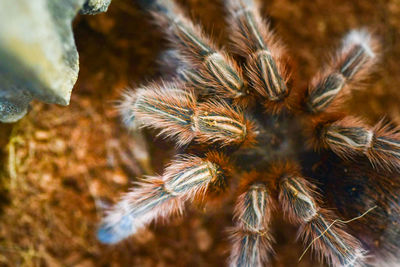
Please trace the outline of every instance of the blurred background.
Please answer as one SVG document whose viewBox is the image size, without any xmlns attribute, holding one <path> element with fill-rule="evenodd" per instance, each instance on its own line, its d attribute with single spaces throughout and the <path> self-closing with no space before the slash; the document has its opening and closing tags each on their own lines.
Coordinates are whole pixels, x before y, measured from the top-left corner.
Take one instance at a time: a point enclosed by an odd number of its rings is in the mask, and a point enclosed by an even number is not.
<svg viewBox="0 0 400 267">
<path fill-rule="evenodd" d="M 131 134 L 122 126 L 114 106 L 124 88 L 137 86 L 159 77 L 161 69 L 157 62 L 168 46 L 160 30 L 152 24 L 149 16 L 138 9 L 133 0 L 113 0 L 107 12 L 94 16 L 78 16 L 74 21 L 73 29 L 80 58 L 80 73 L 68 107 L 33 102 L 27 116 L 13 124 L 0 124 L 0 266 L 192 266 L 225 266 L 229 250 L 226 228 L 230 226 L 232 209 L 230 201 L 224 207 L 213 211 L 191 206 L 185 216 L 174 219 L 166 224 L 152 225 L 135 236 L 113 247 L 102 245 L 95 238 L 96 227 L 106 207 L 117 201 L 119 196 L 140 176 L 159 172 L 174 154 L 173 144 L 154 137 L 154 133 Z M 310 78 L 327 59 L 330 52 L 340 44 L 340 39 L 348 30 L 365 26 L 374 31 L 383 44 L 382 59 L 366 90 L 357 91 L 347 104 L 354 114 L 366 117 L 372 124 L 385 115 L 400 125 L 400 0 L 374 1 L 321 0 L 309 1 L 269 0 L 264 2 L 263 13 L 269 16 L 273 27 L 286 44 L 293 60 L 294 86 L 305 87 Z M 179 0 L 194 20 L 200 22 L 219 44 L 225 44 L 228 37 L 222 0 Z M 296 228 L 282 222 L 278 215 L 273 225 L 276 240 L 274 266 L 320 266 L 307 255 L 301 262 L 297 261 L 304 248 L 295 238 Z"/>
</svg>

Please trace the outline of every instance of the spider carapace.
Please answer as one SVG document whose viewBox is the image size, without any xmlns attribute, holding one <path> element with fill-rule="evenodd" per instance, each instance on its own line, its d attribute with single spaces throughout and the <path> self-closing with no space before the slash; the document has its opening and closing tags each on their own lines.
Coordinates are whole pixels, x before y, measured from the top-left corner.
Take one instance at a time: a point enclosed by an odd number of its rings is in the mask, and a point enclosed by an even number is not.
<svg viewBox="0 0 400 267">
<path fill-rule="evenodd" d="M 158 130 L 160 135 L 174 140 L 181 151 L 160 176 L 145 177 L 109 211 L 98 230 L 98 238 L 105 243 L 115 243 L 131 235 L 154 220 L 182 213 L 186 202 L 218 201 L 227 196 L 237 197 L 230 231 L 231 251 L 228 263 L 232 266 L 266 266 L 273 253 L 273 233 L 269 230 L 272 213 L 280 212 L 285 219 L 299 227 L 299 237 L 310 246 L 320 259 L 333 266 L 356 266 L 376 263 L 378 258 L 387 260 L 396 255 L 400 244 L 399 216 L 399 199 L 400 135 L 397 127 L 382 122 L 372 128 L 361 119 L 348 114 L 342 102 L 371 72 L 379 57 L 379 45 L 375 37 L 364 29 L 350 31 L 344 38 L 336 53 L 326 65 L 311 81 L 308 88 L 302 90 L 292 87 L 286 51 L 261 15 L 259 3 L 254 0 L 226 0 L 226 7 L 228 11 L 231 43 L 229 52 L 218 47 L 203 31 L 200 27 L 187 18 L 181 8 L 171 0 L 142 1 L 143 8 L 151 12 L 155 21 L 164 29 L 173 48 L 169 53 L 169 64 L 174 73 L 169 79 L 149 84 L 125 93 L 119 107 L 125 123 L 129 128 L 148 127 Z M 358 216 L 358 220 L 347 225 L 342 222 Z M 359 215 L 372 207 L 371 212 L 363 217 Z"/>
</svg>

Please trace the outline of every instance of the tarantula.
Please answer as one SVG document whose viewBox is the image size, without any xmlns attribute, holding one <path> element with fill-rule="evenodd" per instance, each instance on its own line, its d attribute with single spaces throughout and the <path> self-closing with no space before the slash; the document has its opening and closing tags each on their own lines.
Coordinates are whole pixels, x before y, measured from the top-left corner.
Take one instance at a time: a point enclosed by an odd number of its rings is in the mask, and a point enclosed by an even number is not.
<svg viewBox="0 0 400 267">
<path fill-rule="evenodd" d="M 289 222 L 299 226 L 299 237 L 316 252 L 320 260 L 334 266 L 356 266 L 374 262 L 366 255 L 395 256 L 400 247 L 399 210 L 400 130 L 395 126 L 382 122 L 372 127 L 345 111 L 342 104 L 353 88 L 357 87 L 370 73 L 378 58 L 379 43 L 366 29 L 350 31 L 344 38 L 341 46 L 326 67 L 313 78 L 308 88 L 303 90 L 292 87 L 285 49 L 261 15 L 259 3 L 254 0 L 227 0 L 232 53 L 228 53 L 215 45 L 199 26 L 193 23 L 173 0 L 140 1 L 145 9 L 150 10 L 156 22 L 165 30 L 173 48 L 169 63 L 175 65 L 173 78 L 167 81 L 155 82 L 124 94 L 119 109 L 128 128 L 149 127 L 159 130 L 159 134 L 174 140 L 179 148 L 180 155 L 168 165 L 162 175 L 143 179 L 111 209 L 101 224 L 98 233 L 99 240 L 105 243 L 115 243 L 133 234 L 140 228 L 155 220 L 183 213 L 185 202 L 220 201 L 233 191 L 237 196 L 233 219 L 235 225 L 230 229 L 231 251 L 229 262 L 231 266 L 262 266 L 267 264 L 272 253 L 273 238 L 269 228 L 273 212 L 280 212 Z M 350 219 L 358 216 L 358 220 L 346 226 L 339 217 Z M 323 207 L 325 203 L 331 203 L 339 215 Z M 372 207 L 370 214 L 359 216 Z"/>
</svg>

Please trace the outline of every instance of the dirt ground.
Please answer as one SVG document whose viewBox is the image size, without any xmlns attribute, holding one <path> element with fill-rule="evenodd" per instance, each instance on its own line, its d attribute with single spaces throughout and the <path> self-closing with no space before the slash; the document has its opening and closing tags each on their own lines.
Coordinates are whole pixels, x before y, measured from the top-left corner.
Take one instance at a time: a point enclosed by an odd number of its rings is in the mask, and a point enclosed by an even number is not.
<svg viewBox="0 0 400 267">
<path fill-rule="evenodd" d="M 124 88 L 137 86 L 161 75 L 157 60 L 167 46 L 160 31 L 150 23 L 150 17 L 138 10 L 133 0 L 113 0 L 108 13 L 92 16 L 79 16 L 74 23 L 76 41 L 80 55 L 80 73 L 69 107 L 34 103 L 28 115 L 17 123 L 10 125 L 0 124 L 0 166 L 2 170 L 0 174 L 0 266 L 193 266 L 224 266 L 230 248 L 225 230 L 231 223 L 232 208 L 229 204 L 222 209 L 209 211 L 190 207 L 187 214 L 164 225 L 153 225 L 132 238 L 113 247 L 102 245 L 95 238 L 96 226 L 100 219 L 104 208 L 118 200 L 118 196 L 129 188 L 130 183 L 142 175 L 161 171 L 174 153 L 173 144 L 153 137 L 151 131 L 133 135 L 122 127 L 114 105 Z M 295 86 L 304 87 L 310 78 L 327 58 L 327 53 L 336 47 L 342 35 L 350 29 L 365 26 L 375 31 L 383 45 L 382 60 L 367 89 L 355 93 L 347 105 L 355 114 L 364 116 L 374 123 L 384 115 L 400 124 L 400 0 L 376 1 L 320 0 L 310 1 L 264 0 L 264 13 L 269 15 L 273 26 L 286 44 L 294 62 Z M 225 29 L 223 0 L 191 0 L 180 1 L 195 19 L 203 24 L 221 45 L 229 34 Z M 307 256 L 300 263 L 296 262 L 303 250 L 302 245 L 294 240 L 296 229 L 277 219 L 274 223 L 276 257 L 272 266 L 320 266 Z"/>
</svg>

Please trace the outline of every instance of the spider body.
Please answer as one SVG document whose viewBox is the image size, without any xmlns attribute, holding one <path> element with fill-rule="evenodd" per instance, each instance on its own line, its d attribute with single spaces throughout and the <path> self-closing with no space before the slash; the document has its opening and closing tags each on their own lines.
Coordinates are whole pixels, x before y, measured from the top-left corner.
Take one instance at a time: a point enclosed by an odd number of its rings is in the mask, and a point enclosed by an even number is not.
<svg viewBox="0 0 400 267">
<path fill-rule="evenodd" d="M 399 191 L 398 174 L 372 168 L 370 163 L 364 159 L 359 159 L 358 164 L 343 160 L 334 155 L 330 155 L 328 162 L 319 166 L 314 173 L 315 177 L 321 182 L 323 192 L 326 192 L 325 196 L 330 204 L 336 208 L 339 215 L 345 218 L 353 218 L 359 215 L 361 210 L 366 210 L 374 205 L 378 206 L 367 216 L 359 219 L 348 225 L 350 231 L 358 237 L 367 250 L 374 253 L 371 259 L 377 266 L 396 266 L 398 259 L 395 259 L 399 249 L 399 219 L 398 215 L 399 203 Z"/>
<path fill-rule="evenodd" d="M 258 132 L 256 139 L 255 145 L 249 148 L 241 149 L 235 152 L 236 161 L 241 163 L 242 166 L 249 171 L 256 169 L 261 169 L 267 165 L 274 159 L 291 158 L 298 160 L 297 156 L 303 153 L 311 152 L 309 148 L 306 144 L 304 135 L 300 124 L 298 118 L 286 114 L 268 115 L 259 111 L 255 111 L 251 114 L 261 114 L 256 117 L 252 117 L 252 121 L 255 122 L 256 128 Z M 243 162 L 247 162 L 244 165 Z"/>
<path fill-rule="evenodd" d="M 258 3 L 254 0 L 226 0 L 234 57 L 214 44 L 198 25 L 193 24 L 172 0 L 154 0 L 141 3 L 145 8 L 151 11 L 157 23 L 165 29 L 174 49 L 170 51 L 169 63 L 173 78 L 125 93 L 119 109 L 128 128 L 148 127 L 158 130 L 159 134 L 175 141 L 181 154 L 158 176 L 144 178 L 109 212 L 100 226 L 98 237 L 103 243 L 116 243 L 157 219 L 183 213 L 186 202 L 206 202 L 227 196 L 237 196 L 230 234 L 232 246 L 229 262 L 231 266 L 265 266 L 273 254 L 273 234 L 270 230 L 270 222 L 274 213 L 280 213 L 288 221 L 299 227 L 299 237 L 316 252 L 320 260 L 334 266 L 361 266 L 368 260 L 365 256 L 369 253 L 382 257 L 386 254 L 392 256 L 398 247 L 399 229 L 397 225 L 399 208 L 400 130 L 381 123 L 372 128 L 360 119 L 348 115 L 341 104 L 352 88 L 363 80 L 377 60 L 378 46 L 374 37 L 365 30 L 355 30 L 346 35 L 339 50 L 326 67 L 313 78 L 307 91 L 292 88 L 285 49 L 261 17 Z M 360 222 L 348 228 L 341 216 L 347 219 L 359 216 Z M 374 218 L 359 215 L 372 208 Z M 328 204 L 340 214 L 333 212 Z"/>
</svg>

